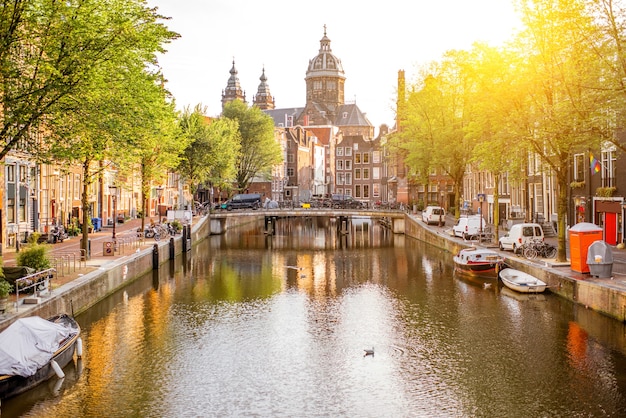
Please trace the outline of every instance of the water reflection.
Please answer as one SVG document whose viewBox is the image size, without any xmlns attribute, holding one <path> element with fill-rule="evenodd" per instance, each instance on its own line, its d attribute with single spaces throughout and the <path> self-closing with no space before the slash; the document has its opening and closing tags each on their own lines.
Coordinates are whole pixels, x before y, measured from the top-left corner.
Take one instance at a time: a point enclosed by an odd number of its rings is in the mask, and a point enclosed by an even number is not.
<svg viewBox="0 0 626 418">
<path fill-rule="evenodd" d="M 84 330 L 85 351 L 83 374 L 62 383 L 57 396 L 44 394 L 37 401 L 11 400 L 27 416 L 555 416 L 613 416 L 626 414 L 624 325 L 547 294 L 530 299 L 510 294 L 496 281 L 478 281 L 456 275 L 449 253 L 390 233 L 375 223 L 352 226 L 349 234 L 338 234 L 333 225 L 309 221 L 276 223 L 276 235 L 267 237 L 262 226 L 213 237 L 192 250 L 190 257 L 177 259 L 173 265 L 140 279 L 78 318 Z M 364 348 L 375 347 L 375 356 L 363 356 Z"/>
</svg>

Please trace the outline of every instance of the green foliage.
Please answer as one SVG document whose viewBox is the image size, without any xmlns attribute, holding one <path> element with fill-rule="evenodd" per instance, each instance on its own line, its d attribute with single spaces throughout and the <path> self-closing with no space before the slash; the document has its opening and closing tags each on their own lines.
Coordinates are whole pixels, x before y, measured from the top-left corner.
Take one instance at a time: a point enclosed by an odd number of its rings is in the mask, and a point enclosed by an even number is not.
<svg viewBox="0 0 626 418">
<path fill-rule="evenodd" d="M 37 232 L 33 232 L 28 236 L 27 243 L 32 244 L 38 243 L 38 241 L 41 235 L 41 233 Z"/>
<path fill-rule="evenodd" d="M 177 169 L 182 176 L 190 182 L 192 195 L 196 192 L 198 186 L 203 184 L 221 187 L 234 180 L 236 172 L 236 161 L 241 147 L 238 128 L 236 121 L 225 118 L 211 120 L 205 116 L 206 108 L 199 104 L 192 110 L 188 106 L 179 117 L 179 123 L 181 131 L 185 135 L 189 142 L 182 155 Z"/>
<path fill-rule="evenodd" d="M 250 107 L 237 99 L 225 105 L 222 116 L 237 122 L 241 144 L 241 149 L 238 155 L 236 181 L 238 189 L 243 192 L 254 177 L 269 173 L 274 166 L 282 162 L 282 153 L 280 145 L 274 136 L 274 123 L 272 118 L 255 106 Z"/>
<path fill-rule="evenodd" d="M 32 153 L 39 154 L 48 148 L 40 146 L 39 135 L 32 135 L 31 128 L 37 128 L 40 121 L 50 121 L 50 115 L 55 113 L 71 115 L 82 110 L 87 86 L 93 84 L 95 78 L 107 74 L 111 83 L 110 94 L 117 92 L 115 78 L 123 76 L 129 67 L 138 62 L 144 64 L 156 62 L 156 53 L 163 52 L 162 45 L 178 36 L 168 31 L 158 20 L 162 18 L 142 0 L 117 1 L 87 0 L 66 1 L 44 0 L 17 0 L 3 3 L 0 22 L 0 84 L 3 89 L 0 95 L 0 107 L 3 111 L 0 128 L 0 160 L 19 143 Z M 91 123 L 97 124 L 102 120 L 97 116 L 110 110 L 102 108 L 97 114 L 81 115 L 76 120 L 96 119 Z M 47 127 L 47 131 L 51 132 L 67 125 L 59 123 Z"/>
<path fill-rule="evenodd" d="M 49 253 L 49 246 L 46 244 L 29 244 L 21 249 L 16 258 L 17 265 L 22 266 L 30 267 L 38 271 L 49 269 L 51 264 L 48 253 Z"/>
<path fill-rule="evenodd" d="M 6 298 L 13 290 L 14 286 L 7 281 L 2 278 L 1 280 L 0 278 L 0 298 Z"/>
<path fill-rule="evenodd" d="M 614 187 L 598 187 L 596 190 L 596 196 L 601 197 L 612 197 L 616 190 L 616 188 Z"/>
<path fill-rule="evenodd" d="M 182 230 L 182 223 L 178 220 L 176 219 L 171 222 L 172 227 L 174 228 L 176 232 L 178 232 Z"/>
</svg>

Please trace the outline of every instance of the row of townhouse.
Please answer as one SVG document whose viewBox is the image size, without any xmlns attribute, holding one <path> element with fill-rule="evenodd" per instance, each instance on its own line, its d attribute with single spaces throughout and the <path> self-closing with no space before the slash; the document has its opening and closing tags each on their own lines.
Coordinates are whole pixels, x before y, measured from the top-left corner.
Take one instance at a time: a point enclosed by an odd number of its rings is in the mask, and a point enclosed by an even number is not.
<svg viewBox="0 0 626 418">
<path fill-rule="evenodd" d="M 569 176 L 570 181 L 567 191 L 567 205 L 566 228 L 582 222 L 592 223 L 602 228 L 604 241 L 613 246 L 624 241 L 625 233 L 624 217 L 626 209 L 624 194 L 626 187 L 626 171 L 625 156 L 615 145 L 607 144 L 595 155 L 591 150 L 574 154 L 571 161 Z M 555 175 L 536 155 L 529 155 L 524 181 L 515 181 L 504 175 L 496 186 L 492 173 L 468 169 L 464 181 L 464 191 L 463 200 L 473 213 L 477 213 L 481 206 L 480 197 L 484 195 L 484 212 L 487 222 L 493 223 L 495 210 L 503 227 L 508 228 L 514 223 L 523 222 L 536 222 L 542 224 L 549 234 L 557 234 L 558 220 L 557 208 L 558 188 Z M 498 204 L 496 208 L 494 194 L 497 186 L 498 194 Z"/>
<path fill-rule="evenodd" d="M 7 249 L 19 250 L 19 246 L 25 242 L 31 234 L 38 233 L 46 239 L 56 225 L 63 225 L 67 231 L 71 232 L 85 221 L 81 202 L 83 191 L 83 174 L 80 166 L 69 167 L 64 165 L 46 164 L 39 164 L 28 154 L 12 150 L 3 161 L 4 168 L 0 182 L 0 253 Z M 139 216 L 141 209 L 141 193 L 139 171 L 127 178 L 122 178 L 115 169 L 103 169 L 95 182 L 88 187 L 87 194 L 90 210 L 88 222 L 95 226 L 112 226 L 114 222 Z M 170 173 L 165 184 L 151 187 L 146 216 L 157 220 L 165 216 L 168 209 L 179 209 L 190 208 L 191 201 L 187 187 L 176 173 Z"/>
</svg>

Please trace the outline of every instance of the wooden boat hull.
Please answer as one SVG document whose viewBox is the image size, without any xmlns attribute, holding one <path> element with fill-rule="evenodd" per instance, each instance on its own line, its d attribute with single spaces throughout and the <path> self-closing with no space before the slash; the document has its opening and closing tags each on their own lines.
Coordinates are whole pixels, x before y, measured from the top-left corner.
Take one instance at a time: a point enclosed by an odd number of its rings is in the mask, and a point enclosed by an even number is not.
<svg viewBox="0 0 626 418">
<path fill-rule="evenodd" d="M 504 260 L 496 253 L 492 251 L 472 248 L 462 250 L 452 258 L 455 264 L 455 269 L 461 273 L 494 278 L 498 278 L 498 272 Z"/>
<path fill-rule="evenodd" d="M 500 271 L 499 275 L 504 285 L 511 289 L 521 293 L 543 293 L 548 285 L 544 282 L 527 273 L 510 268 L 507 268 Z"/>
<path fill-rule="evenodd" d="M 49 361 L 45 366 L 41 367 L 34 375 L 28 377 L 5 375 L 0 375 L 0 399 L 6 399 L 18 395 L 31 389 L 46 381 L 55 375 L 55 372 Z M 77 342 L 80 335 L 80 328 L 73 318 L 66 315 L 60 315 L 48 319 L 53 322 L 58 321 L 69 321 L 79 331 L 70 336 L 64 343 L 55 353 L 52 359 L 63 369 L 73 358 Z"/>
</svg>

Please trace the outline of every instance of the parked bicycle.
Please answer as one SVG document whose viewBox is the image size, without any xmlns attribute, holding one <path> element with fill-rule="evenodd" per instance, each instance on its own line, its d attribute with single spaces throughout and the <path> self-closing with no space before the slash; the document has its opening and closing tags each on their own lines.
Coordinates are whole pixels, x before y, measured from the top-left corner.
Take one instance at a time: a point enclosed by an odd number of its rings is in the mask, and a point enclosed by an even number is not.
<svg viewBox="0 0 626 418">
<path fill-rule="evenodd" d="M 557 254 L 557 248 L 554 246 L 544 241 L 536 240 L 530 240 L 525 243 L 521 248 L 521 252 L 525 258 L 530 259 L 534 259 L 538 257 L 545 258 L 555 258 Z"/>
</svg>

